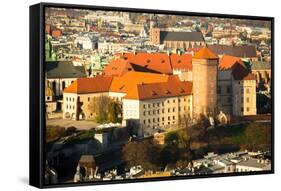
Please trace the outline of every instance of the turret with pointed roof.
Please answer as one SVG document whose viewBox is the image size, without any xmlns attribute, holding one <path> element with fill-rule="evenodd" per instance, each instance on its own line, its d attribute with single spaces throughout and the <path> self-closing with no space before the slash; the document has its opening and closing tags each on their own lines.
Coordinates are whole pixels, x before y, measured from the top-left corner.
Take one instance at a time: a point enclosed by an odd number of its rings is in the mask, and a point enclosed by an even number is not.
<svg viewBox="0 0 281 191">
<path fill-rule="evenodd" d="M 194 100 L 193 107 L 194 116 L 199 118 L 201 114 L 202 115 L 209 116 L 214 116 L 216 111 L 217 99 L 217 82 L 218 60 L 218 56 L 214 53 L 207 47 L 204 47 L 195 54 L 192 59 L 192 68 L 193 88 L 193 92 Z"/>
</svg>

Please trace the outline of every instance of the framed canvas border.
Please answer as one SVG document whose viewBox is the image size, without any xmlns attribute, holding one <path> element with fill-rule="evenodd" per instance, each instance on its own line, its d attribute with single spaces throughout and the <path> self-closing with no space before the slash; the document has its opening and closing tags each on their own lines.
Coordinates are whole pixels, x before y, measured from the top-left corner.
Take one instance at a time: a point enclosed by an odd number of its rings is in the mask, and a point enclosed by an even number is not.
<svg viewBox="0 0 281 191">
<path fill-rule="evenodd" d="M 68 4 L 46 3 L 40 3 L 35 5 L 30 6 L 30 70 L 30 75 L 29 79 L 30 87 L 30 94 L 29 98 L 30 106 L 29 116 L 30 114 L 29 143 L 29 184 L 36 187 L 41 188 L 67 187 L 72 186 L 98 185 L 103 184 L 132 183 L 154 181 L 177 180 L 183 179 L 206 178 L 222 177 L 241 176 L 266 174 L 270 174 L 274 173 L 275 166 L 274 165 L 275 161 L 274 152 L 274 89 L 274 17 L 239 15 L 208 13 L 177 11 L 166 10 L 146 9 L 115 7 L 111 7 L 87 5 Z M 45 101 L 44 97 L 45 93 L 45 85 L 44 81 L 45 77 L 45 71 L 44 62 L 45 54 L 44 47 L 45 37 L 44 33 L 45 19 L 45 8 L 49 7 L 60 8 L 92 10 L 113 11 L 160 14 L 190 16 L 211 17 L 235 19 L 262 20 L 271 22 L 271 71 L 272 78 L 271 83 L 272 120 L 271 137 L 272 157 L 271 170 L 265 171 L 225 173 L 202 175 L 182 176 L 154 178 L 117 180 L 91 182 L 73 183 L 63 183 L 48 185 L 44 184 L 45 161 L 46 155 L 45 145 L 46 129 L 45 106 Z"/>
</svg>

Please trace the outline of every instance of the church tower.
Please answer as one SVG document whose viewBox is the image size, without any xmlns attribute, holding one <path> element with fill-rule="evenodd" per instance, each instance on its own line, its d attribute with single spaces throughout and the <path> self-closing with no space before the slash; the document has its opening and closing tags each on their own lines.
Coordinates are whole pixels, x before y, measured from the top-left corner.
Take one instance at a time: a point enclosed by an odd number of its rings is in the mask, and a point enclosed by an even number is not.
<svg viewBox="0 0 281 191">
<path fill-rule="evenodd" d="M 159 45 L 160 43 L 160 29 L 158 27 L 157 21 L 157 17 L 155 15 L 151 15 L 150 18 L 150 41 L 152 45 Z"/>
<path fill-rule="evenodd" d="M 212 52 L 211 50 L 206 47 L 204 47 L 195 54 L 192 59 L 192 67 L 193 89 L 193 108 L 194 118 L 199 118 L 201 114 L 207 117 L 212 116 L 212 117 L 216 114 L 217 100 L 217 83 L 218 63 L 219 59 L 217 55 Z"/>
</svg>

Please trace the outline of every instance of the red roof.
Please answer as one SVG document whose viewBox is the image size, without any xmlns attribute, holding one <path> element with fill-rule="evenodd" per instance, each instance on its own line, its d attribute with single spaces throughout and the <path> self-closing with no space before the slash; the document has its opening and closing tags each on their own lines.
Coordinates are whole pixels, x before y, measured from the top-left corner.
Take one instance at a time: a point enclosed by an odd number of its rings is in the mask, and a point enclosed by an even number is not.
<svg viewBox="0 0 281 191">
<path fill-rule="evenodd" d="M 224 55 L 221 59 L 218 67 L 220 71 L 221 70 L 227 70 L 232 69 L 235 64 L 241 64 L 244 68 L 245 66 L 241 59 L 237 57 L 226 55 Z"/>
<path fill-rule="evenodd" d="M 142 72 L 127 72 L 127 73 L 120 77 L 114 77 L 110 89 L 110 91 L 115 92 L 120 92 L 127 93 L 137 86 L 137 84 L 160 83 L 158 82 L 167 82 L 170 77 L 169 75 L 159 74 L 148 73 Z"/>
<path fill-rule="evenodd" d="M 113 77 L 97 76 L 98 77 L 90 78 L 79 78 L 75 81 L 69 86 L 64 90 L 64 92 L 69 93 L 75 93 L 82 94 L 89 93 L 93 93 L 108 92 L 110 88 L 110 87 Z"/>
<path fill-rule="evenodd" d="M 122 58 L 125 60 L 126 60 L 131 64 L 133 64 L 141 66 L 147 69 L 153 70 L 153 71 L 166 74 L 170 74 L 172 73 L 172 69 L 170 63 L 168 55 L 164 53 L 125 53 L 120 57 Z"/>
<path fill-rule="evenodd" d="M 197 53 L 194 53 L 196 54 L 192 57 L 194 58 L 199 59 L 218 59 L 218 56 L 214 53 L 208 48 L 206 47 L 201 48 Z"/>
<path fill-rule="evenodd" d="M 127 95 L 123 98 L 130 99 L 136 99 L 141 100 L 148 99 L 152 99 L 164 97 L 173 97 L 177 96 L 188 95 L 192 93 L 192 82 L 181 82 L 177 75 L 173 75 L 155 74 L 139 72 L 128 72 L 120 77 L 113 77 L 99 76 L 92 78 L 79 78 L 75 81 L 68 87 L 63 92 L 70 93 L 84 94 L 89 93 L 114 92 L 124 93 Z"/>
<path fill-rule="evenodd" d="M 104 70 L 104 74 L 110 76 L 120 76 L 129 71 L 146 72 L 152 73 L 169 74 L 173 74 L 173 69 L 186 70 L 192 70 L 192 56 L 189 54 L 181 54 L 183 55 L 175 54 L 171 54 L 169 55 L 165 53 L 144 53 L 138 52 L 140 53 L 120 53 L 116 54 L 116 59 L 110 62 L 108 66 Z"/>
<path fill-rule="evenodd" d="M 127 95 L 123 98 L 128 99 L 138 99 L 136 100 L 154 99 L 168 97 L 174 97 L 179 96 L 190 95 L 192 92 L 192 82 L 181 82 L 178 77 L 178 76 L 170 78 L 169 78 L 167 82 L 154 83 L 144 84 L 138 84 L 133 88 L 131 90 L 127 92 Z"/>
<path fill-rule="evenodd" d="M 170 57 L 171 64 L 173 69 L 186 70 L 192 70 L 192 55 L 190 54 L 180 54 L 182 55 L 176 54 L 171 54 Z"/>
<path fill-rule="evenodd" d="M 134 71 L 134 70 L 131 64 L 128 63 L 128 61 L 121 59 L 114 59 L 105 67 L 103 71 L 105 76 L 121 76 L 127 72 L 130 71 Z"/>
</svg>

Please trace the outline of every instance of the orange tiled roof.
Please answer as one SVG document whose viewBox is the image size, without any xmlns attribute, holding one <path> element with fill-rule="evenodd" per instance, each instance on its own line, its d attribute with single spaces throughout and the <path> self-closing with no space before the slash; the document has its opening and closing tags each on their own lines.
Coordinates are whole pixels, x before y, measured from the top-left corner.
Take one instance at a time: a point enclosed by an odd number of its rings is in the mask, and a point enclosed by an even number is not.
<svg viewBox="0 0 281 191">
<path fill-rule="evenodd" d="M 192 90 L 192 82 L 181 82 L 178 76 L 176 75 L 154 74 L 150 73 L 138 72 L 128 72 L 121 76 L 110 77 L 104 76 L 100 76 L 92 78 L 79 78 L 75 81 L 68 87 L 63 92 L 70 93 L 74 93 L 83 94 L 88 93 L 113 92 L 124 93 L 127 95 L 123 98 L 130 99 L 137 99 L 141 100 L 148 99 L 152 99 L 164 97 L 171 97 L 191 94 Z"/>
<path fill-rule="evenodd" d="M 235 64 L 241 64 L 244 68 L 245 66 L 241 59 L 237 57 L 226 55 L 224 55 L 221 59 L 218 67 L 220 71 L 221 70 L 227 70 L 232 69 Z"/>
<path fill-rule="evenodd" d="M 232 71 L 233 78 L 236 80 L 255 80 L 255 76 L 251 73 L 248 71 L 247 70 L 245 67 L 240 64 L 235 64 Z"/>
<path fill-rule="evenodd" d="M 126 60 L 131 64 L 135 64 L 154 71 L 159 73 L 170 74 L 172 73 L 172 69 L 170 63 L 168 55 L 165 53 L 147 53 L 140 52 L 136 53 L 123 53 L 121 57 L 122 59 Z"/>
<path fill-rule="evenodd" d="M 120 76 L 124 74 L 129 71 L 134 71 L 134 69 L 131 64 L 129 64 L 127 60 L 119 59 L 114 59 L 105 67 L 103 71 L 105 76 Z"/>
<path fill-rule="evenodd" d="M 192 92 L 192 82 L 181 82 L 178 77 L 179 76 L 174 76 L 176 77 L 169 78 L 167 82 L 154 83 L 144 84 L 139 84 L 134 88 L 130 90 L 124 98 L 127 99 L 137 99 L 137 100 L 154 99 L 168 97 L 173 97 L 186 95 L 190 95 Z"/>
<path fill-rule="evenodd" d="M 169 75 L 159 74 L 148 73 L 142 72 L 127 72 L 127 73 L 120 77 L 114 77 L 114 78 L 110 87 L 110 91 L 115 92 L 121 92 L 126 93 L 130 91 L 137 86 L 137 84 L 157 83 L 162 82 L 167 82 L 169 78 Z"/>
<path fill-rule="evenodd" d="M 192 70 L 192 55 L 190 54 L 180 54 L 182 55 L 175 54 L 171 54 L 170 57 L 171 64 L 173 69 L 188 70 Z"/>
<path fill-rule="evenodd" d="M 113 77 L 97 76 L 98 77 L 90 78 L 79 78 L 76 80 L 69 86 L 64 90 L 64 92 L 69 93 L 79 93 L 77 94 L 91 93 L 108 92 L 110 88 L 110 87 Z"/>
<path fill-rule="evenodd" d="M 136 53 L 120 53 L 116 54 L 116 59 L 111 62 L 104 70 L 104 74 L 108 76 L 120 76 L 129 71 L 146 72 L 152 73 L 169 74 L 173 74 L 173 69 L 188 70 L 192 70 L 192 56 L 189 54 L 184 54 L 180 55 L 176 54 L 171 54 L 169 55 L 165 53 L 147 53 L 140 52 Z"/>
<path fill-rule="evenodd" d="M 194 58 L 199 59 L 218 59 L 218 56 L 214 53 L 208 48 L 206 47 L 201 48 L 197 53 L 194 53 L 196 54 L 192 57 Z"/>
</svg>

